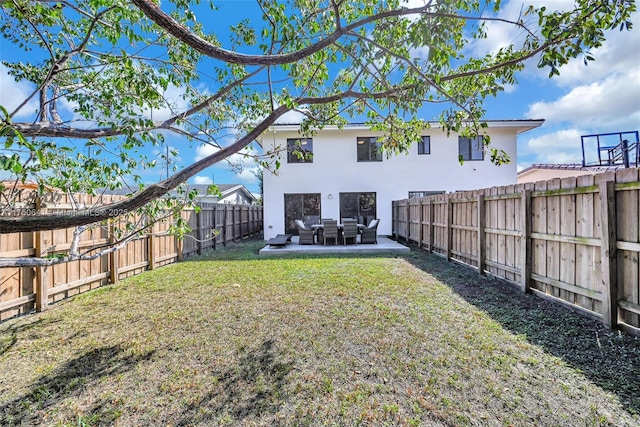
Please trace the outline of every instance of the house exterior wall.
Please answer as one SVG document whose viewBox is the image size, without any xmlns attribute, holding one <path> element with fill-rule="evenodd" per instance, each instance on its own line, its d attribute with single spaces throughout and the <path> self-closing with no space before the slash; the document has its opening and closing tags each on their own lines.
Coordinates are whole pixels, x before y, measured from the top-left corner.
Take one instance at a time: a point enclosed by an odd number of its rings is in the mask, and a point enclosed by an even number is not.
<svg viewBox="0 0 640 427">
<path fill-rule="evenodd" d="M 507 151 L 512 161 L 509 165 L 495 166 L 486 154 L 484 161 L 466 161 L 461 166 L 458 160 L 458 135 L 453 133 L 448 137 L 441 129 L 433 128 L 422 133 L 430 136 L 431 154 L 418 154 L 417 143 L 411 147 L 408 154 L 398 154 L 388 158 L 384 154 L 382 162 L 357 162 L 357 138 L 381 135 L 364 128 L 346 128 L 342 131 L 335 129 L 319 131 L 313 138 L 313 163 L 287 163 L 286 151 L 280 155 L 281 166 L 276 175 L 264 170 L 264 238 L 268 239 L 285 231 L 284 195 L 294 193 L 321 193 L 321 217 L 340 219 L 340 192 L 376 192 L 377 217 L 381 220 L 378 229 L 378 235 L 391 235 L 391 201 L 406 198 L 411 191 L 444 191 L 449 192 L 512 184 L 516 183 L 517 170 L 516 161 L 516 127 L 498 127 L 485 129 L 491 137 L 492 146 Z M 265 133 L 262 139 L 264 149 L 269 150 L 275 146 L 286 147 L 287 138 L 300 138 L 298 131 L 291 129 L 276 129 Z"/>
</svg>

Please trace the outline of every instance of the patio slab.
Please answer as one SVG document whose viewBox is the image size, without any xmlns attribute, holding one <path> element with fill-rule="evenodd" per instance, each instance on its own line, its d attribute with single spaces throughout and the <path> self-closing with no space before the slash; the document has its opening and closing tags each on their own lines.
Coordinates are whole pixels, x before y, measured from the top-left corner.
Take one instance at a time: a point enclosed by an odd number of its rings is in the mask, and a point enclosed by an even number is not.
<svg viewBox="0 0 640 427">
<path fill-rule="evenodd" d="M 298 245 L 298 236 L 293 236 L 292 242 L 282 247 L 271 247 L 267 245 L 259 251 L 259 255 L 308 254 L 326 254 L 347 253 L 351 254 L 366 253 L 387 253 L 391 252 L 400 253 L 407 253 L 410 251 L 409 247 L 383 236 L 377 236 L 378 243 L 374 244 L 340 245 L 321 245 L 317 244 L 311 245 Z"/>
</svg>

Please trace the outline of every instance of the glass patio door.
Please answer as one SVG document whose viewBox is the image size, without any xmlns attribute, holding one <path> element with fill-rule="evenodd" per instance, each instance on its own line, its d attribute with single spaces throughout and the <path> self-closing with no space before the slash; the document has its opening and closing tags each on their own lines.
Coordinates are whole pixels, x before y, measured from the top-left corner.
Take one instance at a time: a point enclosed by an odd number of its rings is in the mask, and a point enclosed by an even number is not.
<svg viewBox="0 0 640 427">
<path fill-rule="evenodd" d="M 315 224 L 319 223 L 320 217 L 320 201 L 321 197 L 320 193 L 308 193 L 304 194 L 284 194 L 285 226 L 285 233 L 290 233 L 298 236 L 298 231 L 294 221 L 300 219 L 307 225 Z"/>
<path fill-rule="evenodd" d="M 340 193 L 340 218 L 357 218 L 358 223 L 367 225 L 373 219 L 377 218 L 376 203 L 376 193 L 359 193 L 355 192 L 353 193 Z"/>
</svg>

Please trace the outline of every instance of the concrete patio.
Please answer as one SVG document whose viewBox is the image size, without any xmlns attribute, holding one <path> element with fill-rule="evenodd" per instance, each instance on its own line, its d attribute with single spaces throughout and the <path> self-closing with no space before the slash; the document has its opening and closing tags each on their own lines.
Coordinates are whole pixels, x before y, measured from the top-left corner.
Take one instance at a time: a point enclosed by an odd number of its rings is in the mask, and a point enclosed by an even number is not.
<svg viewBox="0 0 640 427">
<path fill-rule="evenodd" d="M 298 236 L 292 236 L 292 242 L 282 247 L 271 247 L 267 245 L 259 251 L 259 255 L 308 254 L 334 254 L 347 253 L 351 254 L 366 253 L 387 253 L 391 252 L 400 253 L 407 253 L 411 250 L 406 246 L 381 235 L 377 237 L 378 243 L 374 244 L 340 245 L 321 245 L 317 244 L 311 245 L 298 245 Z"/>
</svg>

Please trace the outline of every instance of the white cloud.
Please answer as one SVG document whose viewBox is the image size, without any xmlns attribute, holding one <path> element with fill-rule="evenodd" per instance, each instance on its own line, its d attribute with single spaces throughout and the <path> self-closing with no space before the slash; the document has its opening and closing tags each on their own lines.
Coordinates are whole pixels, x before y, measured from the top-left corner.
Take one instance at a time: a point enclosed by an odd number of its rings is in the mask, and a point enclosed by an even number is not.
<svg viewBox="0 0 640 427">
<path fill-rule="evenodd" d="M 605 78 L 613 74 L 624 75 L 628 73 L 637 73 L 640 69 L 640 32 L 635 29 L 631 31 L 620 31 L 616 29 L 604 33 L 606 38 L 601 47 L 589 51 L 596 60 L 588 61 L 586 66 L 583 57 L 575 58 L 559 69 L 560 75 L 553 77 L 552 81 L 560 87 L 572 87 L 578 84 L 582 84 Z M 549 70 L 532 67 L 530 72 L 542 80 L 547 80 Z M 640 14 L 634 13 L 631 19 L 637 26 Z"/>
<path fill-rule="evenodd" d="M 248 183 L 257 183 L 258 179 L 255 175 L 259 168 L 254 161 L 255 156 L 259 153 L 248 147 L 241 150 L 237 153 L 227 158 L 226 160 L 229 166 L 228 169 L 234 171 L 238 180 Z M 220 151 L 220 148 L 205 144 L 202 144 L 196 148 L 196 155 L 194 161 L 198 161 L 208 156 L 216 153 Z"/>
<path fill-rule="evenodd" d="M 237 174 L 237 177 L 242 181 L 249 184 L 253 184 L 258 183 L 258 179 L 256 175 L 259 169 L 258 167 L 254 167 L 250 168 L 246 168 Z"/>
<path fill-rule="evenodd" d="M 16 82 L 13 76 L 9 75 L 7 66 L 0 64 L 0 94 L 2 94 L 2 99 L 0 103 L 10 114 L 29 96 L 31 95 L 35 88 L 31 83 L 24 81 Z M 36 95 L 24 106 L 15 114 L 14 119 L 21 119 L 34 116 L 39 108 Z"/>
<path fill-rule="evenodd" d="M 302 122 L 306 116 L 298 111 L 288 111 L 276 120 L 275 124 L 298 124 Z"/>
<path fill-rule="evenodd" d="M 257 155 L 256 151 L 249 148 L 244 148 L 237 153 L 230 156 L 227 159 L 229 163 L 235 164 L 244 162 L 249 161 L 253 162 L 253 156 Z M 221 148 L 207 144 L 202 144 L 196 148 L 196 155 L 194 161 L 198 161 L 204 158 L 216 153 L 220 151 Z"/>
<path fill-rule="evenodd" d="M 582 160 L 581 137 L 585 132 L 574 128 L 570 129 L 560 130 L 529 139 L 520 149 L 518 155 L 526 159 L 519 162 L 519 166 L 534 163 L 560 164 L 561 163 L 581 163 Z"/>
<path fill-rule="evenodd" d="M 191 105 L 185 98 L 186 87 L 178 87 L 171 85 L 162 93 L 165 100 L 165 105 L 159 109 L 152 109 L 148 110 L 143 113 L 145 117 L 150 118 L 155 121 L 164 121 L 183 111 L 187 110 Z"/>
<path fill-rule="evenodd" d="M 544 117 L 548 123 L 570 122 L 579 127 L 595 129 L 600 131 L 603 129 L 613 131 L 619 130 L 636 129 L 640 124 L 640 69 L 634 69 L 625 74 L 614 74 L 601 81 L 574 87 L 569 92 L 553 101 L 540 101 L 530 105 L 526 116 L 530 118 L 537 117 Z"/>
<path fill-rule="evenodd" d="M 194 182 L 194 184 L 213 184 L 213 181 L 211 177 L 201 176 L 195 176 L 193 180 Z"/>
</svg>

